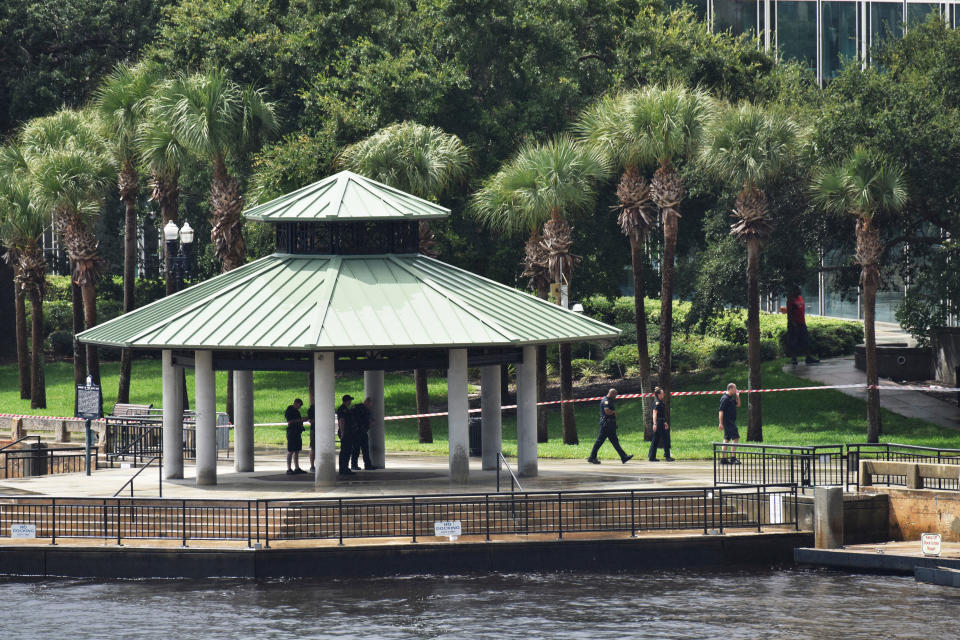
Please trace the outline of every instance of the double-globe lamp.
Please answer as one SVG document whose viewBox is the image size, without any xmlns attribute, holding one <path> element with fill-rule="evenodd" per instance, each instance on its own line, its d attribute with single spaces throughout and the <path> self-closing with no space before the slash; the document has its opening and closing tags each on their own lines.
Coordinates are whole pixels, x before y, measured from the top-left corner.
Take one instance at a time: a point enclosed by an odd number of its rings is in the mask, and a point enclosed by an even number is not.
<svg viewBox="0 0 960 640">
<path fill-rule="evenodd" d="M 193 249 L 194 231 L 186 221 L 182 228 L 178 228 L 175 222 L 171 220 L 164 226 L 163 231 L 170 262 L 170 275 L 176 283 L 176 291 L 181 288 L 184 280 L 189 276 Z M 180 241 L 178 246 L 178 236 Z"/>
</svg>

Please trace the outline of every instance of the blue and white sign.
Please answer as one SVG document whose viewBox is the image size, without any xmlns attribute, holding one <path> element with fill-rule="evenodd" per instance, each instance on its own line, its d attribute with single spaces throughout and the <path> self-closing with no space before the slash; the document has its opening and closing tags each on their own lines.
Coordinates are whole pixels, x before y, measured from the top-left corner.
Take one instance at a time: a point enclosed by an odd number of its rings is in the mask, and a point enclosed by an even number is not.
<svg viewBox="0 0 960 640">
<path fill-rule="evenodd" d="M 462 526 L 460 520 L 455 520 L 451 521 L 435 521 L 434 526 L 435 536 L 439 537 L 444 536 L 452 538 L 462 535 Z"/>
<path fill-rule="evenodd" d="M 11 538 L 36 538 L 36 524 L 18 523 L 11 523 L 10 528 Z"/>
</svg>

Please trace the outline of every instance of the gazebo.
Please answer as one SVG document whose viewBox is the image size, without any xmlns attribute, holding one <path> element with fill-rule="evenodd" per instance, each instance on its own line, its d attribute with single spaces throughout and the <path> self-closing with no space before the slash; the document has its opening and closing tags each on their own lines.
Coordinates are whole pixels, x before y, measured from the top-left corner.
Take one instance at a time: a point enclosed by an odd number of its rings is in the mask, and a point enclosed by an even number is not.
<svg viewBox="0 0 960 640">
<path fill-rule="evenodd" d="M 235 470 L 253 472 L 253 370 L 313 371 L 316 410 L 316 486 L 330 486 L 336 482 L 335 371 L 363 371 L 365 394 L 373 399 L 369 449 L 375 467 L 385 466 L 384 372 L 420 368 L 447 369 L 448 390 L 449 466 L 451 482 L 464 484 L 469 478 L 467 367 L 481 368 L 482 468 L 495 468 L 501 441 L 501 364 L 517 365 L 518 472 L 526 476 L 537 475 L 536 366 L 537 344 L 615 338 L 618 329 L 419 253 L 419 221 L 449 216 L 450 210 L 353 173 L 342 172 L 244 212 L 247 219 L 275 225 L 277 252 L 80 333 L 80 342 L 142 350 L 162 350 L 164 478 L 183 478 L 183 401 L 179 368 L 192 367 L 195 373 L 196 445 L 196 484 L 213 486 L 217 481 L 215 370 L 234 371 Z"/>
</svg>

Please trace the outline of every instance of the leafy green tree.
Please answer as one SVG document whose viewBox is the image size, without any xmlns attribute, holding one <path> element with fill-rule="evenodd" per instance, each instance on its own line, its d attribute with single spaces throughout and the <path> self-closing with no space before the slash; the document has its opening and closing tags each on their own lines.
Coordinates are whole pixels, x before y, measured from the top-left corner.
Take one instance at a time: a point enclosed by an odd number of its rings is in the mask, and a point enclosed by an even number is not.
<svg viewBox="0 0 960 640">
<path fill-rule="evenodd" d="M 866 360 L 868 425 L 867 442 L 876 443 L 881 431 L 875 329 L 875 305 L 880 276 L 881 259 L 886 248 L 877 224 L 880 213 L 894 213 L 903 210 L 908 198 L 901 166 L 875 151 L 858 146 L 843 162 L 825 168 L 816 175 L 812 184 L 812 195 L 816 205 L 831 213 L 846 213 L 854 216 L 856 223 L 856 246 L 855 259 L 861 267 L 861 284 L 863 295 L 865 349 Z"/>
<path fill-rule="evenodd" d="M 345 149 L 338 160 L 347 169 L 422 198 L 436 200 L 455 183 L 464 179 L 470 163 L 468 151 L 459 138 L 436 127 L 430 127 L 411 122 L 403 122 L 382 129 L 371 136 Z M 414 372 L 416 392 L 417 412 L 421 414 L 430 412 L 426 370 L 416 368 Z M 420 224 L 420 252 L 430 254 L 428 247 L 434 240 L 428 223 L 423 220 Z M 433 442 L 430 418 L 418 418 L 419 442 L 426 443 Z"/>
<path fill-rule="evenodd" d="M 62 108 L 56 114 L 32 120 L 24 127 L 19 136 L 33 179 L 32 187 L 34 195 L 52 215 L 55 228 L 62 236 L 70 259 L 73 281 L 81 290 L 84 323 L 87 329 L 97 325 L 96 283 L 101 264 L 97 239 L 93 231 L 93 224 L 100 211 L 113 172 L 99 132 L 100 126 L 90 114 Z M 87 373 L 99 384 L 100 377 L 98 353 L 95 345 L 87 345 L 86 354 Z M 75 366 L 75 377 L 80 384 L 85 376 Z"/>
<path fill-rule="evenodd" d="M 575 214 L 592 206 L 596 197 L 596 184 L 608 174 L 608 164 L 604 156 L 593 149 L 582 146 L 567 136 L 558 136 L 543 144 L 527 144 L 474 196 L 473 209 L 479 220 L 494 228 L 512 232 L 532 231 L 531 240 L 542 223 L 541 254 L 528 250 L 528 259 L 546 260 L 546 270 L 554 284 L 570 286 L 575 258 L 571 251 L 572 239 L 569 221 Z M 570 367 L 570 344 L 560 344 L 561 399 L 572 399 L 572 375 Z M 564 444 L 578 444 L 578 438 L 571 404 L 562 404 L 572 410 L 562 412 Z"/>
<path fill-rule="evenodd" d="M 135 66 L 118 65 L 95 92 L 94 107 L 105 130 L 105 140 L 118 168 L 117 181 L 120 198 L 125 208 L 123 288 L 123 313 L 134 310 L 134 286 L 136 275 L 137 249 L 137 198 L 140 186 L 137 151 L 135 147 L 136 132 L 145 119 L 149 98 L 156 85 L 158 78 L 157 70 L 150 65 L 143 64 Z M 128 403 L 132 362 L 132 350 L 122 349 L 117 402 Z"/>
<path fill-rule="evenodd" d="M 38 207 L 27 180 L 22 179 L 0 180 L 0 240 L 7 248 L 6 259 L 14 264 L 16 289 L 30 298 L 31 310 L 31 323 L 30 400 L 32 409 L 46 408 L 45 382 L 43 356 L 44 340 L 43 317 L 43 301 L 46 284 L 45 280 L 46 264 L 43 251 L 43 233 L 48 224 L 48 218 L 45 211 Z"/>
<path fill-rule="evenodd" d="M 722 110 L 711 123 L 705 135 L 701 153 L 701 162 L 710 173 L 739 190 L 733 210 L 736 221 L 729 232 L 747 245 L 747 309 L 749 389 L 761 388 L 761 368 L 759 303 L 760 253 L 762 244 L 773 230 L 765 189 L 787 164 L 797 161 L 801 129 L 788 117 L 775 111 L 748 103 Z M 759 394 L 751 393 L 749 397 L 749 415 L 747 440 L 762 442 L 762 408 Z"/>
</svg>

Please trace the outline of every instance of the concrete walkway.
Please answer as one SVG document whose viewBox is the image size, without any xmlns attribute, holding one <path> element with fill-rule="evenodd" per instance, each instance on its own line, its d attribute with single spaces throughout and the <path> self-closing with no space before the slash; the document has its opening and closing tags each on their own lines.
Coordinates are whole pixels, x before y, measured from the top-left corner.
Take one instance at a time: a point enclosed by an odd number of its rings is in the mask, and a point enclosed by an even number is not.
<svg viewBox="0 0 960 640">
<path fill-rule="evenodd" d="M 285 453 L 278 449 L 263 449 L 256 452 L 256 472 L 236 473 L 230 460 L 218 463 L 218 485 L 196 487 L 193 464 L 186 466 L 184 480 L 163 481 L 164 498 L 248 499 L 419 495 L 449 493 L 492 493 L 496 491 L 496 471 L 482 471 L 477 457 L 470 460 L 470 482 L 466 485 L 454 485 L 449 482 L 448 456 L 398 452 L 388 453 L 386 470 L 360 471 L 338 482 L 336 488 L 317 492 L 309 474 L 291 476 L 285 475 Z M 623 465 L 615 460 L 604 460 L 600 466 L 577 460 L 556 460 L 540 459 L 540 474 L 534 478 L 519 478 L 524 491 L 549 491 L 583 489 L 630 489 L 684 487 L 707 487 L 713 485 L 713 461 L 652 462 L 633 460 Z M 111 497 L 137 471 L 137 469 L 98 469 L 89 477 L 82 474 L 62 474 L 0 481 L 0 495 L 15 494 L 82 497 Z M 159 471 L 151 466 L 135 480 L 135 497 L 157 497 Z M 510 491 L 510 478 L 505 469 L 501 474 L 501 491 Z M 122 495 L 130 497 L 129 487 Z"/>
<path fill-rule="evenodd" d="M 880 393 L 880 402 L 882 407 L 902 416 L 921 419 L 934 424 L 960 431 L 960 410 L 955 403 L 946 402 L 919 391 L 882 391 Z M 810 365 L 802 364 L 794 365 L 788 364 L 783 367 L 784 372 L 828 385 L 866 384 L 866 373 L 854 367 L 854 358 L 850 357 L 827 359 L 818 364 Z M 865 391 L 857 389 L 841 389 L 841 393 L 865 400 Z M 882 386 L 904 386 L 881 377 L 880 381 Z"/>
</svg>

